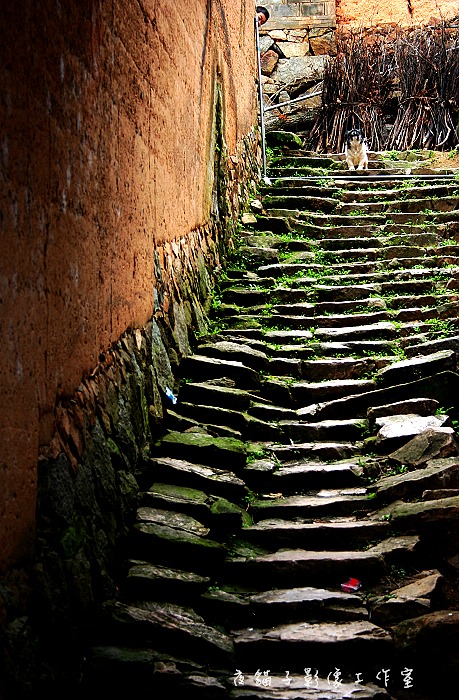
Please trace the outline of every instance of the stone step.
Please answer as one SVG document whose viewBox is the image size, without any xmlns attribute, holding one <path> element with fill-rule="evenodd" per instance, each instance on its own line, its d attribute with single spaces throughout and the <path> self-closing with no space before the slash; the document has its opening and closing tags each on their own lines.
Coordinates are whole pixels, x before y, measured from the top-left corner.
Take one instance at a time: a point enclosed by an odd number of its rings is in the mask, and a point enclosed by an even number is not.
<svg viewBox="0 0 459 700">
<path fill-rule="evenodd" d="M 145 459 L 145 466 L 154 480 L 194 489 L 202 490 L 206 493 L 224 497 L 230 500 L 240 501 L 246 493 L 245 483 L 231 471 L 219 468 L 215 468 L 202 464 L 193 463 L 183 459 L 168 457 L 153 457 Z M 220 465 L 226 463 L 220 461 Z"/>
<path fill-rule="evenodd" d="M 256 590 L 269 590 L 273 588 L 284 588 L 286 580 L 293 587 L 310 585 L 323 587 L 332 586 L 339 590 L 339 586 L 351 576 L 363 582 L 367 586 L 377 581 L 384 575 L 386 568 L 383 557 L 371 551 L 309 551 L 302 549 L 282 549 L 277 552 L 250 557 L 228 558 L 224 567 L 224 575 L 227 582 L 239 582 L 246 587 L 252 587 Z"/>
<path fill-rule="evenodd" d="M 270 452 L 281 462 L 288 462 L 307 459 L 330 461 L 350 458 L 359 453 L 361 447 L 352 442 L 336 441 L 325 441 L 321 442 L 308 442 L 292 444 L 287 444 L 275 443 L 269 447 Z"/>
<path fill-rule="evenodd" d="M 376 389 L 370 392 L 330 401 L 320 406 L 314 405 L 313 412 L 308 413 L 308 418 L 312 420 L 341 419 L 349 416 L 358 417 L 365 417 L 368 409 L 397 401 L 419 398 L 428 398 L 437 400 L 443 406 L 453 406 L 459 387 L 459 376 L 454 372 L 446 371 L 433 376 L 385 389 Z M 298 411 L 299 416 L 302 411 Z"/>
<path fill-rule="evenodd" d="M 435 198 L 427 196 L 425 197 L 413 198 L 401 200 L 395 198 L 390 201 L 381 202 L 377 201 L 363 201 L 359 199 L 357 203 L 340 203 L 336 211 L 344 215 L 353 215 L 357 208 L 358 213 L 378 213 L 383 212 L 389 215 L 393 212 L 398 213 L 402 210 L 405 213 L 417 213 L 421 211 L 429 210 L 433 212 L 440 211 L 452 211 L 457 209 L 458 203 L 458 197 L 447 197 L 449 196 Z"/>
<path fill-rule="evenodd" d="M 393 340 L 397 335 L 397 330 L 395 324 L 388 322 L 380 322 L 367 325 L 357 326 L 357 325 L 345 327 L 316 327 L 314 334 L 314 339 L 322 341 L 337 341 L 337 342 L 349 340 L 358 341 L 359 339 L 368 340 Z"/>
<path fill-rule="evenodd" d="M 283 196 L 271 195 L 263 197 L 263 207 L 268 210 L 277 210 L 281 209 L 292 210 L 312 210 L 326 213 L 334 210 L 338 203 L 336 199 L 322 196 L 312 197 L 314 196 L 295 196 L 285 195 Z"/>
<path fill-rule="evenodd" d="M 289 462 L 273 471 L 269 482 L 265 479 L 263 483 L 263 490 L 270 491 L 274 493 L 280 492 L 284 495 L 321 489 L 326 482 L 333 489 L 349 487 L 356 487 L 360 485 L 359 475 L 362 470 L 359 466 L 358 460 L 349 460 L 328 462 L 324 463 L 319 461 L 310 461 L 306 460 L 299 462 Z M 254 487 L 256 483 L 254 479 Z"/>
<path fill-rule="evenodd" d="M 348 357 L 350 358 L 326 359 L 302 360 L 300 369 L 302 378 L 310 382 L 318 382 L 336 380 L 358 380 L 384 366 L 390 362 L 390 360 L 381 358 L 374 359 L 370 358 L 364 358 Z"/>
<path fill-rule="evenodd" d="M 309 523 L 296 522 L 288 520 L 264 520 L 244 529 L 243 538 L 254 544 L 275 551 L 281 548 L 305 548 L 311 551 L 316 550 L 346 550 L 350 547 L 360 549 L 375 541 L 388 536 L 390 525 L 388 521 L 370 521 L 347 518 L 339 520 L 326 522 L 320 521 Z"/>
<path fill-rule="evenodd" d="M 250 607 L 248 611 L 254 625 L 259 628 L 265 626 L 273 627 L 275 625 L 307 620 L 311 622 L 324 621 L 339 621 L 362 620 L 368 618 L 368 611 L 362 604 L 361 598 L 355 595 L 343 592 L 305 586 L 303 587 L 268 591 L 252 595 L 248 599 Z"/>
<path fill-rule="evenodd" d="M 201 661 L 204 657 L 209 664 L 219 666 L 224 665 L 230 667 L 234 650 L 232 639 L 220 631 L 205 624 L 204 620 L 190 609 L 171 604 L 152 602 L 129 605 L 119 601 L 104 604 L 105 627 L 114 643 L 138 646 L 148 644 L 150 648 L 161 651 L 167 660 L 167 654 L 180 658 Z"/>
<path fill-rule="evenodd" d="M 340 420 L 320 421 L 313 423 L 283 420 L 281 423 L 282 429 L 285 435 L 296 443 L 299 442 L 312 442 L 339 441 L 343 440 L 352 441 L 357 441 L 362 439 L 362 435 L 368 428 L 368 424 L 366 420 L 360 419 L 348 419 L 346 420 Z"/>
<path fill-rule="evenodd" d="M 211 585 L 211 578 L 190 572 L 141 561 L 131 561 L 129 570 L 122 591 L 123 599 L 132 601 L 141 600 L 160 600 L 185 604 L 193 602 Z"/>
<path fill-rule="evenodd" d="M 304 406 L 313 403 L 318 403 L 351 395 L 369 392 L 376 388 L 375 382 L 371 380 L 355 379 L 333 380 L 318 382 L 298 382 L 292 383 L 290 389 L 293 400 L 297 406 Z"/>
<path fill-rule="evenodd" d="M 377 668 L 379 663 L 386 669 L 394 659 L 393 643 L 390 634 L 381 628 L 368 621 L 357 621 L 339 623 L 313 623 L 305 622 L 282 625 L 265 629 L 241 630 L 232 632 L 234 640 L 237 666 L 285 670 L 302 667 L 306 658 L 313 668 L 323 668 L 326 658 L 331 669 L 344 668 L 349 671 L 364 667 L 368 669 Z M 332 694 L 318 696 L 332 699 Z"/>
<path fill-rule="evenodd" d="M 307 520 L 320 518 L 337 517 L 353 515 L 364 515 L 372 506 L 371 499 L 369 499 L 365 488 L 345 488 L 347 489 L 327 490 L 323 489 L 313 496 L 297 495 L 280 498 L 257 500 L 251 505 L 251 511 L 256 521 L 277 518 L 284 520 L 286 519 Z"/>
<path fill-rule="evenodd" d="M 258 372 L 238 361 L 231 361 L 218 358 L 212 358 L 196 355 L 191 355 L 183 359 L 180 365 L 181 378 L 198 382 L 206 381 L 212 379 L 228 378 L 234 380 L 238 388 L 257 388 L 260 382 Z"/>
<path fill-rule="evenodd" d="M 238 689 L 233 686 L 228 697 L 234 700 L 271 700 L 338 700 L 344 698 L 355 698 L 361 700 L 386 700 L 390 698 L 386 690 L 371 683 L 365 685 L 360 683 L 362 679 L 361 674 L 345 680 L 339 678 L 335 687 L 335 681 L 327 668 L 322 670 L 323 676 L 319 677 L 317 668 L 307 669 L 303 675 L 299 675 L 289 667 L 279 674 L 274 672 L 265 678 L 264 671 L 257 676 L 248 674 L 235 677 L 235 683 L 239 683 L 238 678 L 244 687 Z M 356 690 L 356 678 L 359 679 Z M 376 676 L 374 672 L 372 678 Z M 240 665 L 245 668 L 244 664 Z M 269 683 L 269 687 L 265 684 Z"/>
<path fill-rule="evenodd" d="M 207 576 L 220 571 L 227 554 L 226 548 L 220 543 L 190 531 L 157 522 L 145 522 L 135 523 L 130 534 L 128 546 L 133 558 L 150 563 L 159 564 L 171 568 L 177 568 Z"/>
<path fill-rule="evenodd" d="M 155 452 L 158 457 L 168 457 L 179 460 L 187 460 L 200 465 L 204 464 L 213 468 L 218 468 L 222 463 L 231 465 L 231 469 L 236 471 L 243 468 L 246 463 L 246 446 L 244 442 L 233 438 L 215 438 L 200 432 L 188 432 L 182 433 L 175 431 L 169 431 L 162 438 L 160 443 Z"/>
</svg>

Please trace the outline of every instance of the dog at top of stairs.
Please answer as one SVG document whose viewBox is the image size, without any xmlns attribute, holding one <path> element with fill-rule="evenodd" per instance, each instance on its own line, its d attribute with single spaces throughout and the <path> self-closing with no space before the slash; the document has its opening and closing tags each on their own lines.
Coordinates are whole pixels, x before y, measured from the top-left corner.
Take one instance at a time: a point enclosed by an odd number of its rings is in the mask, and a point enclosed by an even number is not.
<svg viewBox="0 0 459 700">
<path fill-rule="evenodd" d="M 368 169 L 368 152 L 366 140 L 361 130 L 357 129 L 352 129 L 345 132 L 344 136 L 345 148 L 345 157 L 349 170 L 359 170 Z"/>
</svg>

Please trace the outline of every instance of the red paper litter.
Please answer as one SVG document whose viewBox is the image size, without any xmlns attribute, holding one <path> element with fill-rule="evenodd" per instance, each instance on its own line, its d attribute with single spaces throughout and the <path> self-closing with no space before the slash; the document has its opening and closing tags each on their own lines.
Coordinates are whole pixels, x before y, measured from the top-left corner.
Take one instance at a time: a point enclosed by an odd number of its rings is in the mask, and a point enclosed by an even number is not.
<svg viewBox="0 0 459 700">
<path fill-rule="evenodd" d="M 350 578 L 344 583 L 342 583 L 340 587 L 343 591 L 348 592 L 355 592 L 360 589 L 362 585 L 360 581 L 358 579 L 354 578 Z"/>
</svg>

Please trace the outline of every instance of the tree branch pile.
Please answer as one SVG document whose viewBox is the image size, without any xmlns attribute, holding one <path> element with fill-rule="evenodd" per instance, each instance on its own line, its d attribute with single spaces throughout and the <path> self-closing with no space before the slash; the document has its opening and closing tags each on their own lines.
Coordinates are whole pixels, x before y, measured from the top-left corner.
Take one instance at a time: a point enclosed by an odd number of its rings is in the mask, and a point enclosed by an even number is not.
<svg viewBox="0 0 459 700">
<path fill-rule="evenodd" d="M 348 129 L 361 128 L 372 150 L 381 150 L 383 143 L 383 130 L 384 126 L 383 109 L 392 89 L 395 72 L 394 56 L 391 44 L 382 35 L 376 34 L 366 37 L 361 33 L 338 33 L 337 38 L 338 55 L 326 65 L 323 83 L 322 107 L 310 135 L 310 148 L 319 152 L 342 152 L 344 148 L 343 133 Z"/>
<path fill-rule="evenodd" d="M 387 149 L 402 150 L 417 148 L 437 150 L 448 150 L 457 145 L 459 139 L 454 119 L 459 91 L 459 39 L 457 31 L 447 30 L 443 24 L 398 35 L 395 45 L 395 60 L 399 82 L 400 98 L 399 107 L 395 122 L 388 139 Z"/>
<path fill-rule="evenodd" d="M 344 132 L 351 128 L 361 128 L 371 150 L 377 151 L 385 149 L 403 150 L 419 148 L 437 150 L 449 150 L 459 144 L 457 118 L 459 94 L 459 34 L 457 28 L 440 23 L 429 27 L 376 33 L 365 35 L 361 32 L 349 33 L 340 32 L 337 36 L 338 55 L 326 65 L 323 83 L 322 105 L 310 134 L 309 147 L 318 152 L 344 152 Z M 384 135 L 389 103 L 398 97 L 398 110 L 390 134 Z"/>
</svg>

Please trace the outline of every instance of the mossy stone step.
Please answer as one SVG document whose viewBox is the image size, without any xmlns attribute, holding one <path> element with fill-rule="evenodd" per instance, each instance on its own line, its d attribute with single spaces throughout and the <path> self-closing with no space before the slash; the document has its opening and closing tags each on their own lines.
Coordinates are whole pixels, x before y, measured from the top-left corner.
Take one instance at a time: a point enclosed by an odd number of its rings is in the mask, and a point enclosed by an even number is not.
<svg viewBox="0 0 459 700">
<path fill-rule="evenodd" d="M 241 469 L 246 465 L 247 444 L 239 440 L 232 438 L 214 438 L 208 435 L 196 432 L 181 433 L 174 431 L 170 431 L 161 439 L 161 443 L 156 450 L 158 457 L 169 457 L 177 459 L 186 459 L 195 463 L 212 467 L 220 467 L 224 464 L 229 466 L 231 471 Z"/>
<path fill-rule="evenodd" d="M 145 465 L 151 472 L 153 478 L 179 486 L 201 490 L 208 494 L 218 495 L 233 500 L 240 501 L 246 493 L 246 488 L 244 482 L 228 469 L 216 468 L 190 462 L 185 459 L 177 459 L 170 457 L 155 457 L 146 459 Z M 221 462 L 220 468 L 226 463 Z"/>
<path fill-rule="evenodd" d="M 241 412 L 222 408 L 194 403 L 189 403 L 182 401 L 176 405 L 176 412 L 180 415 L 193 419 L 198 423 L 206 425 L 216 425 L 229 427 L 241 434 L 245 433 L 247 426 L 247 420 Z"/>
<path fill-rule="evenodd" d="M 206 575 L 215 574 L 221 567 L 226 556 L 226 548 L 221 544 L 208 538 L 197 535 L 185 530 L 153 522 L 141 522 L 134 525 L 130 535 L 129 548 L 134 558 L 175 568 L 180 568 Z"/>
</svg>

